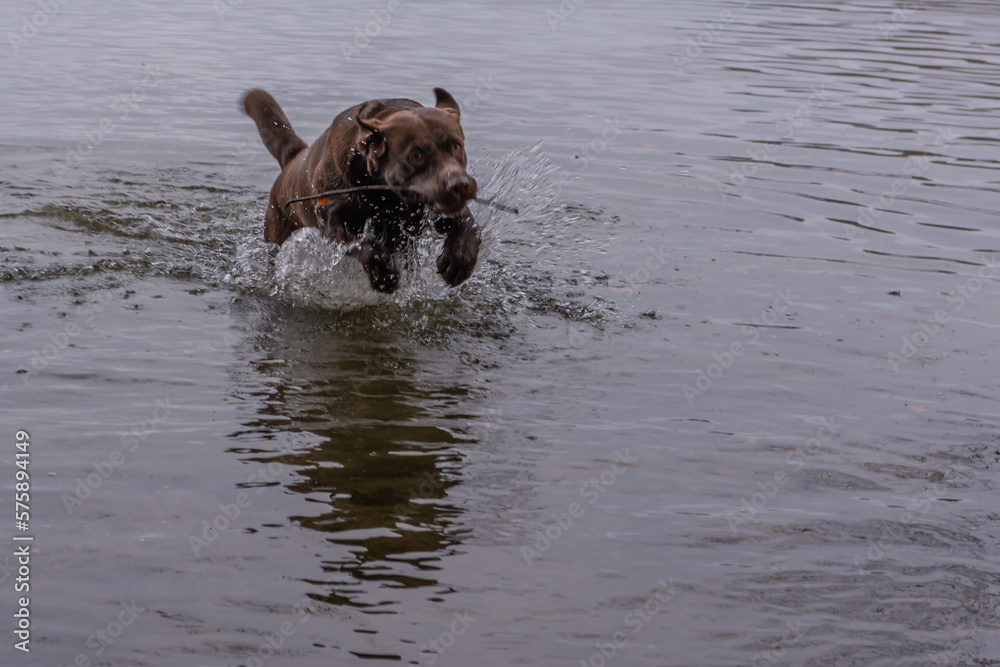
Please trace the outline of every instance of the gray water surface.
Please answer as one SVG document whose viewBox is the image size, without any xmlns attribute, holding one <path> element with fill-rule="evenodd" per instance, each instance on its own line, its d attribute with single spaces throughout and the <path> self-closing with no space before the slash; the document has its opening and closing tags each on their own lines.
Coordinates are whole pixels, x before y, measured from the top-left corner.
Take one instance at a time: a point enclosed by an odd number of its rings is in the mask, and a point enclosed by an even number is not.
<svg viewBox="0 0 1000 667">
<path fill-rule="evenodd" d="M 17 651 L 10 631 L 0 643 L 4 665 L 672 665 L 1000 665 L 997 380 L 1000 147 L 1000 14 L 994 2 L 405 2 L 302 4 L 244 0 L 113 3 L 13 1 L 0 8 L 2 271 L 4 453 L 1 504 L 14 510 L 14 431 L 31 433 L 31 653 Z M 520 208 L 516 216 L 476 205 L 485 236 L 481 264 L 467 285 L 449 291 L 433 273 L 437 239 L 423 238 L 405 287 L 393 297 L 375 296 L 342 250 L 306 233 L 277 250 L 261 240 L 266 194 L 278 170 L 238 103 L 251 86 L 273 92 L 302 136 L 312 142 L 340 110 L 371 97 L 406 96 L 430 105 L 435 85 L 449 89 L 461 104 L 471 163 L 483 194 Z M 13 546 L 0 559 L 4 614 L 15 613 Z"/>
</svg>

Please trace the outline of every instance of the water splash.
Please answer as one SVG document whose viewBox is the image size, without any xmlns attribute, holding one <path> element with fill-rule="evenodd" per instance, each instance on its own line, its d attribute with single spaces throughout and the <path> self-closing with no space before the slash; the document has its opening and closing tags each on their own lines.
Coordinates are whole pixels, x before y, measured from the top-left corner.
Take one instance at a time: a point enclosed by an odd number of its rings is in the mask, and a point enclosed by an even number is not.
<svg viewBox="0 0 1000 667">
<path fill-rule="evenodd" d="M 326 307 L 343 307 L 348 304 L 367 305 L 377 302 L 378 294 L 368 286 L 368 282 L 356 260 L 345 261 L 349 247 L 328 239 L 316 228 L 304 228 L 296 231 L 282 246 L 275 259 L 273 294 L 295 303 Z"/>
<path fill-rule="evenodd" d="M 232 270 L 225 276 L 225 282 L 302 305 L 339 310 L 382 304 L 407 307 L 452 299 L 457 293 L 488 312 L 516 313 L 528 309 L 586 321 L 600 319 L 611 310 L 597 298 L 586 304 L 574 304 L 572 298 L 559 298 L 552 290 L 567 286 L 579 290 L 581 278 L 588 275 L 585 255 L 594 249 L 595 241 L 580 236 L 580 223 L 593 220 L 599 213 L 561 204 L 555 194 L 555 168 L 538 144 L 495 156 L 477 155 L 472 171 L 492 174 L 480 190 L 484 196 L 520 208 L 518 216 L 473 203 L 483 241 L 477 270 L 459 291 L 447 286 L 436 272 L 436 260 L 443 238 L 429 231 L 417 238 L 411 251 L 402 259 L 403 275 L 400 289 L 388 296 L 373 291 L 358 262 L 346 254 L 349 249 L 324 237 L 317 229 L 300 229 L 275 252 L 273 245 L 264 243 L 257 229 L 253 237 L 240 240 Z"/>
</svg>

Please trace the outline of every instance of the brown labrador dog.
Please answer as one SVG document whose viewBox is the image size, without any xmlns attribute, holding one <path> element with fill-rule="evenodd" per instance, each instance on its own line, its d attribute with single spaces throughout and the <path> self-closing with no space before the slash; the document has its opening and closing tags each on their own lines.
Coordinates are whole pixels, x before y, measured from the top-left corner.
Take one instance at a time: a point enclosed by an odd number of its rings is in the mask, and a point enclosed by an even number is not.
<svg viewBox="0 0 1000 667">
<path fill-rule="evenodd" d="M 255 122 L 265 146 L 283 168 L 272 188 L 265 218 L 265 241 L 281 244 L 299 227 L 317 227 L 329 238 L 352 246 L 351 254 L 358 257 L 376 291 L 393 292 L 400 281 L 399 257 L 418 234 L 429 211 L 436 231 L 445 235 L 442 252 L 437 259 L 437 270 L 448 284 L 455 287 L 467 279 L 475 268 L 481 239 L 467 203 L 477 195 L 477 183 L 468 173 L 459 105 L 447 91 L 436 87 L 436 107 L 429 108 L 409 99 L 383 99 L 366 102 L 344 110 L 310 148 L 297 136 L 275 99 L 263 90 L 250 90 L 244 97 L 244 109 Z M 293 199 L 316 196 L 329 191 L 363 186 L 395 186 L 406 190 L 373 189 L 289 203 Z"/>
</svg>

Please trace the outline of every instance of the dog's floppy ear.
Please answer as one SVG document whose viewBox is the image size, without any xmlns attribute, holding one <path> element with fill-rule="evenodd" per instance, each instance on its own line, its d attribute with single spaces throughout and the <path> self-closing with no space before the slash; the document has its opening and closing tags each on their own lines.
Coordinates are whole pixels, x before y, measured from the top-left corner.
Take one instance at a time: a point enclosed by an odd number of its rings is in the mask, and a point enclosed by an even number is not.
<svg viewBox="0 0 1000 667">
<path fill-rule="evenodd" d="M 451 94 L 442 88 L 433 88 L 436 96 L 436 107 L 446 112 L 453 114 L 456 118 L 460 117 L 460 109 L 458 104 Z"/>
<path fill-rule="evenodd" d="M 386 140 L 383 131 L 384 124 L 376 118 L 372 117 L 377 109 L 377 104 L 367 103 L 358 110 L 356 121 L 360 129 L 360 140 L 357 150 L 368 158 L 370 172 L 374 173 L 376 164 L 384 155 L 386 151 Z"/>
</svg>

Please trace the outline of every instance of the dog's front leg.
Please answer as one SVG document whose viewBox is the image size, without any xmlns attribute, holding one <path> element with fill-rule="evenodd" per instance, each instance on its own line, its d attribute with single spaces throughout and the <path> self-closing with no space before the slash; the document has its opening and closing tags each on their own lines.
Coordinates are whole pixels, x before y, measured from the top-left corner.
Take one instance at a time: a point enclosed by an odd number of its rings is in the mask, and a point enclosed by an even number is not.
<svg viewBox="0 0 1000 667">
<path fill-rule="evenodd" d="M 450 286 L 457 286 L 466 280 L 472 273 L 477 263 L 481 240 L 478 228 L 470 211 L 466 209 L 463 213 L 455 217 L 437 219 L 434 224 L 437 231 L 446 235 L 442 251 L 437 260 L 438 272 Z"/>
<path fill-rule="evenodd" d="M 400 271 L 394 254 L 382 244 L 368 240 L 364 240 L 351 249 L 348 254 L 357 257 L 367 273 L 370 283 L 375 290 L 385 293 L 392 293 L 399 287 L 400 277 Z"/>
<path fill-rule="evenodd" d="M 317 207 L 316 212 L 321 232 L 332 240 L 350 246 L 347 254 L 358 259 L 362 265 L 373 288 L 379 292 L 388 293 L 394 292 L 399 286 L 400 278 L 400 271 L 391 248 L 381 241 L 363 237 L 364 222 L 356 210 L 338 203 L 329 202 Z"/>
<path fill-rule="evenodd" d="M 345 217 L 349 218 L 347 207 L 340 200 L 328 200 L 315 207 L 315 214 L 319 230 L 328 238 L 341 244 L 350 244 L 354 239 L 355 235 L 348 230 Z"/>
</svg>

